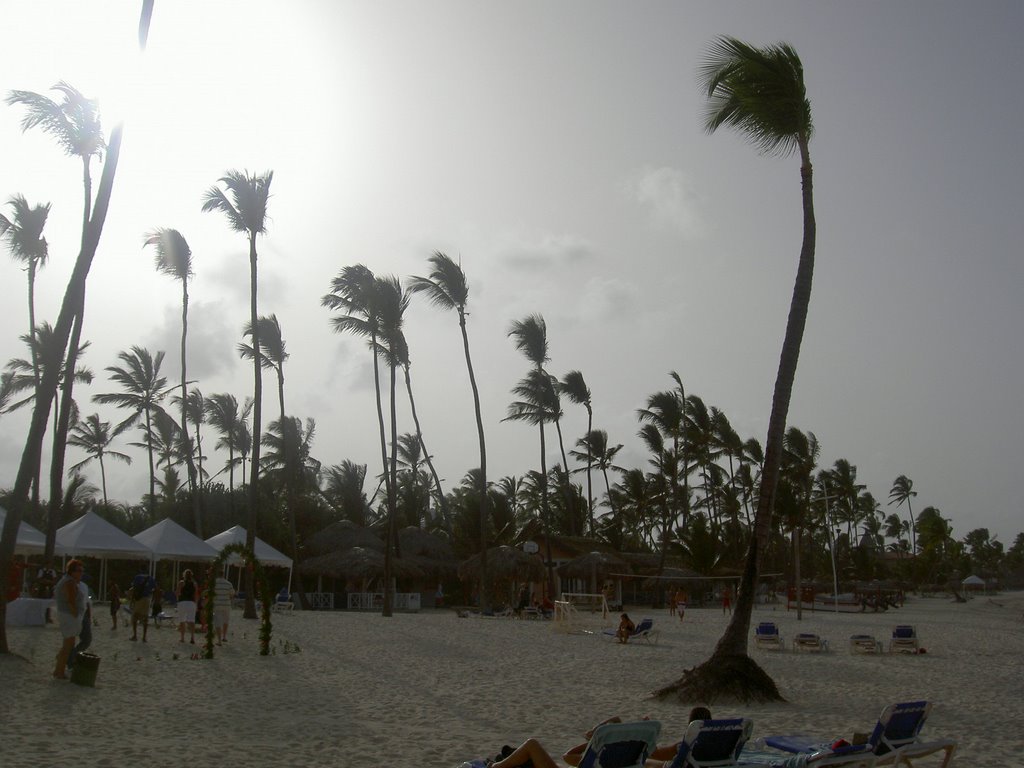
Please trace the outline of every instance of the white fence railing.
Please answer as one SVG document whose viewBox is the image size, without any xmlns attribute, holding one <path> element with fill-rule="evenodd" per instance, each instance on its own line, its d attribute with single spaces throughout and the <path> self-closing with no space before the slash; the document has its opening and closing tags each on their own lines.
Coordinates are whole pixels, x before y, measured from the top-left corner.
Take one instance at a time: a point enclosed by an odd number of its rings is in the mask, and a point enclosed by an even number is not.
<svg viewBox="0 0 1024 768">
<path fill-rule="evenodd" d="M 373 592 L 369 593 L 348 593 L 348 610 L 377 611 L 382 609 L 384 600 L 384 592 Z M 421 593 L 394 593 L 394 609 L 401 611 L 419 612 L 421 605 Z"/>
</svg>

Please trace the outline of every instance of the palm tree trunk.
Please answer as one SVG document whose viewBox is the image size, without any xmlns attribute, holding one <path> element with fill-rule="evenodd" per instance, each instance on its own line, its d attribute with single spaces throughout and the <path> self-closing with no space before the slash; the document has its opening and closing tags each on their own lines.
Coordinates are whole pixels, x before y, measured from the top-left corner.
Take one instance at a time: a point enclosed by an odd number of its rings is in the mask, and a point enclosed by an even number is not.
<svg viewBox="0 0 1024 768">
<path fill-rule="evenodd" d="M 373 364 L 377 413 L 384 481 L 386 487 L 388 516 L 384 564 L 384 599 L 382 609 L 382 617 L 389 617 L 393 616 L 393 601 L 390 587 L 393 571 L 393 560 L 390 539 L 390 530 L 392 511 L 392 489 L 387 455 L 387 439 L 380 388 L 378 355 L 376 333 L 371 333 L 371 348 L 373 356 Z"/>
<path fill-rule="evenodd" d="M 101 479 L 104 504 L 105 509 L 109 507 L 107 493 L 107 487 L 105 473 L 105 469 L 102 452 L 98 456 L 101 473 Z"/>
<path fill-rule="evenodd" d="M 259 469 L 262 423 L 262 365 L 258 324 L 257 290 L 258 286 L 258 273 L 256 244 L 256 232 L 251 232 L 249 236 L 250 284 L 250 317 L 252 332 L 253 361 L 254 371 L 254 391 L 252 443 L 250 462 L 250 479 L 247 497 L 248 503 L 248 520 L 246 544 L 251 553 L 255 550 L 256 529 L 259 512 Z M 246 569 L 246 597 L 243 617 L 249 619 L 256 619 L 254 588 L 254 577 L 252 569 Z"/>
<path fill-rule="evenodd" d="M 419 421 L 412 389 L 409 365 L 403 366 L 407 392 L 409 397 L 410 407 L 419 443 L 435 484 L 442 513 L 443 519 L 448 520 L 448 512 L 447 503 L 441 486 L 439 477 L 424 441 Z"/>
<path fill-rule="evenodd" d="M 149 467 L 150 484 L 149 503 L 149 515 L 151 524 L 155 522 L 156 485 L 156 465 L 154 461 L 154 451 L 152 441 L 152 431 L 151 414 L 148 405 L 145 409 L 146 433 L 146 439 Z"/>
<path fill-rule="evenodd" d="M 187 414 L 188 402 L 187 379 L 187 359 L 186 355 L 188 324 L 188 300 L 187 275 L 182 278 L 182 330 L 180 346 L 181 392 L 181 415 L 182 445 L 184 450 L 194 519 L 195 533 L 199 538 L 203 538 L 202 527 L 202 509 L 201 498 L 196 468 L 192 453 L 192 445 L 188 430 L 188 419 Z"/>
<path fill-rule="evenodd" d="M 814 268 L 816 225 L 814 214 L 812 172 L 806 140 L 800 139 L 803 212 L 804 216 L 802 246 L 773 398 L 754 528 L 732 618 L 712 657 L 727 655 L 743 656 L 747 654 L 749 630 L 761 560 L 770 537 L 774 498 L 780 472 L 786 422 L 810 300 Z"/>
<path fill-rule="evenodd" d="M 541 508 L 543 523 L 545 530 L 546 554 L 546 564 L 548 571 L 548 587 L 549 591 L 548 598 L 553 601 L 556 596 L 554 570 L 551 543 L 551 528 L 546 465 L 546 447 L 543 417 L 539 421 L 540 443 L 540 454 L 541 472 L 540 476 L 541 488 Z"/>
<path fill-rule="evenodd" d="M 477 425 L 480 459 L 480 488 L 479 486 L 481 552 L 480 561 L 480 607 L 483 612 L 491 608 L 487 587 L 487 570 L 488 525 L 490 518 L 490 500 L 488 495 L 486 447 L 479 392 L 472 363 L 464 309 L 459 307 L 459 320 L 464 346 L 464 353 L 474 401 L 475 416 Z"/>
<path fill-rule="evenodd" d="M 76 315 L 68 344 L 67 354 L 64 364 L 64 375 L 51 452 L 49 510 L 48 514 L 45 556 L 48 562 L 53 556 L 56 532 L 60 526 L 63 494 L 62 487 L 67 439 L 73 402 L 73 388 L 83 321 L 85 292 L 79 298 L 79 311 Z"/>
<path fill-rule="evenodd" d="M 592 484 L 592 474 L 593 458 L 592 451 L 588 449 L 587 454 L 587 492 L 588 502 L 587 506 L 588 516 L 588 526 L 590 538 L 594 538 L 594 510 Z M 593 430 L 592 407 L 588 401 L 586 406 L 588 417 L 587 435 L 590 436 Z"/>
</svg>

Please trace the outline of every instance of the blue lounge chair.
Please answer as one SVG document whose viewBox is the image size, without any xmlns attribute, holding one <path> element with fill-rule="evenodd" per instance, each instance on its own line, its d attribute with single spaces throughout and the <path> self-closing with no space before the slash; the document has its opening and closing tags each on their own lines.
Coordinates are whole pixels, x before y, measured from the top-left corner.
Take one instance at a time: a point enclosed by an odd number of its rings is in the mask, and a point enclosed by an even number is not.
<svg viewBox="0 0 1024 768">
<path fill-rule="evenodd" d="M 942 768 L 948 767 L 957 746 L 956 740 L 946 739 L 924 742 L 919 739 L 919 734 L 931 709 L 931 704 L 925 701 L 916 701 L 890 705 L 884 709 L 866 743 L 839 748 L 834 752 L 844 754 L 871 753 L 875 758 L 874 765 L 898 765 L 906 761 L 941 751 L 945 753 L 941 764 Z M 805 736 L 771 736 L 764 739 L 767 745 L 787 752 L 812 754 L 828 748 L 821 740 Z"/>
<path fill-rule="evenodd" d="M 690 722 L 678 748 L 676 755 L 670 764 L 670 768 L 714 768 L 738 765 L 737 760 L 753 729 L 752 720 L 741 718 L 714 720 L 698 720 Z"/>
<path fill-rule="evenodd" d="M 661 723 L 653 720 L 625 723 L 609 723 L 598 726 L 594 731 L 579 762 L 579 768 L 642 768 L 648 756 L 655 748 L 657 739 L 661 730 Z"/>
<path fill-rule="evenodd" d="M 761 622 L 755 629 L 755 647 L 768 649 L 781 650 L 785 649 L 784 643 L 778 627 L 775 622 Z"/>
<path fill-rule="evenodd" d="M 890 652 L 896 652 L 911 653 L 915 654 L 919 652 L 920 647 L 915 628 L 911 625 L 897 625 L 893 631 L 889 646 Z"/>
</svg>

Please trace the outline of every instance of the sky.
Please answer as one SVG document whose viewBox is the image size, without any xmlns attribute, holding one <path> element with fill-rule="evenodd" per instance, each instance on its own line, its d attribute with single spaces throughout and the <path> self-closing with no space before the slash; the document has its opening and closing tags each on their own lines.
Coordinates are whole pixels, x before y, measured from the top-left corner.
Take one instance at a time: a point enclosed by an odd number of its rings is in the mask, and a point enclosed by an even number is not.
<svg viewBox="0 0 1024 768">
<path fill-rule="evenodd" d="M 259 240 L 259 312 L 278 315 L 290 355 L 285 368 L 287 411 L 317 421 L 313 453 L 326 467 L 349 459 L 380 472 L 371 356 L 363 341 L 334 333 L 320 300 L 342 267 L 362 263 L 379 275 L 426 275 L 434 250 L 460 260 L 470 284 L 468 331 L 484 412 L 490 478 L 524 474 L 540 465 L 535 428 L 502 419 L 528 364 L 506 336 L 511 322 L 539 312 L 547 322 L 552 374 L 581 370 L 593 394 L 594 426 L 622 445 L 620 466 L 647 467 L 635 413 L 678 372 L 687 390 L 724 411 L 741 437 L 764 439 L 800 245 L 802 215 L 798 157 L 764 157 L 731 130 L 706 134 L 696 73 L 711 40 L 726 34 L 760 46 L 786 40 L 801 56 L 816 131 L 810 144 L 818 231 L 813 292 L 788 423 L 814 432 L 822 446 L 821 467 L 845 457 L 883 506 L 898 474 L 913 479 L 916 511 L 932 505 L 951 521 L 955 538 L 983 526 L 1007 545 L 1024 526 L 1019 489 L 1022 441 L 1024 172 L 1020 140 L 1023 6 L 1017 2 L 677 2 L 585 0 L 542 2 L 271 0 L 157 0 L 146 54 L 136 53 L 138 0 L 54 0 L 6 8 L 7 37 L 0 51 L 0 89 L 45 92 L 62 79 L 101 101 L 106 130 L 123 117 L 125 136 L 109 215 L 88 284 L 85 331 L 95 383 L 75 390 L 83 413 L 116 423 L 125 415 L 88 399 L 117 389 L 103 370 L 134 345 L 167 352 L 162 371 L 172 383 L 179 378 L 180 284 L 157 272 L 142 235 L 158 226 L 179 229 L 193 251 L 187 373 L 204 393 L 251 394 L 251 366 L 234 352 L 249 313 L 248 244 L 218 213 L 201 213 L 202 196 L 227 170 L 274 171 L 267 233 Z M 424 437 L 447 491 L 478 463 L 477 434 L 457 318 L 415 297 L 405 317 L 415 394 Z M 81 165 L 40 132 L 21 132 L 22 107 L 0 105 L 0 197 L 53 203 L 46 231 L 51 258 L 36 280 L 37 317 L 55 321 L 81 236 Z M 27 282 L 21 266 L 0 253 L 0 361 L 26 356 Z M 107 464 L 109 496 L 137 503 L 147 486 L 146 458 L 123 439 L 133 465 Z M 0 415 L 0 487 L 12 487 L 24 442 L 28 414 Z M 563 425 L 567 451 L 586 430 L 586 412 L 566 401 Z M 272 380 L 265 380 L 265 423 L 276 414 Z M 399 431 L 414 430 L 405 399 L 399 399 Z M 214 452 L 206 467 L 219 468 L 227 458 Z M 99 486 L 98 466 L 85 472 Z M 70 448 L 68 465 L 84 457 Z"/>
</svg>

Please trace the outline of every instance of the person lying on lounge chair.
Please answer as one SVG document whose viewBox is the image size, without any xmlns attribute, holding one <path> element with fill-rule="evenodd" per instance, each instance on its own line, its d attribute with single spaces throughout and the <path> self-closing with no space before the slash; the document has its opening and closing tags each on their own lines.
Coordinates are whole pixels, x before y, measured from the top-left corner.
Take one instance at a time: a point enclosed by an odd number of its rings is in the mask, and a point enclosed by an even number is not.
<svg viewBox="0 0 1024 768">
<path fill-rule="evenodd" d="M 662 763 L 666 765 L 672 761 L 678 751 L 679 741 L 669 745 L 657 747 L 648 757 L 648 761 L 644 765 L 658 768 Z M 573 747 L 563 754 L 562 759 L 565 763 L 571 766 L 578 765 L 589 742 L 585 742 Z M 687 720 L 687 724 L 695 720 L 711 720 L 711 714 L 709 708 L 698 706 L 692 709 Z M 619 723 L 623 720 L 618 716 L 614 716 L 594 726 L 584 737 L 589 741 L 596 728 L 607 723 Z"/>
</svg>

